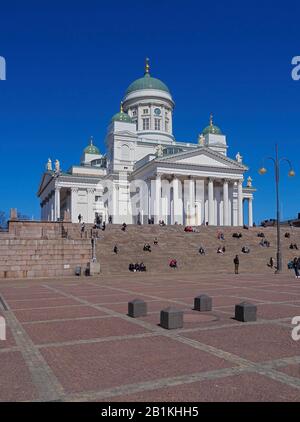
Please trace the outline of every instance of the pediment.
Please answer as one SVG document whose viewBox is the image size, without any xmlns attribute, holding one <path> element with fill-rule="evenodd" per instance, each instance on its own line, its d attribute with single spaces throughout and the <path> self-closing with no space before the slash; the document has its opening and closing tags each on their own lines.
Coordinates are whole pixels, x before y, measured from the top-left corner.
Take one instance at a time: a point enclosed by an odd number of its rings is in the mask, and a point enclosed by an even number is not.
<svg viewBox="0 0 300 422">
<path fill-rule="evenodd" d="M 227 157 L 220 153 L 212 150 L 206 147 L 200 147 L 195 150 L 191 151 L 187 151 L 164 157 L 157 159 L 160 161 L 176 164 L 195 165 L 193 166 L 210 167 L 226 168 L 244 170 L 248 168 L 240 163 Z"/>
<path fill-rule="evenodd" d="M 38 197 L 40 194 L 45 188 L 48 184 L 53 178 L 53 174 L 49 172 L 47 172 L 43 174 L 39 187 L 38 192 Z"/>
</svg>

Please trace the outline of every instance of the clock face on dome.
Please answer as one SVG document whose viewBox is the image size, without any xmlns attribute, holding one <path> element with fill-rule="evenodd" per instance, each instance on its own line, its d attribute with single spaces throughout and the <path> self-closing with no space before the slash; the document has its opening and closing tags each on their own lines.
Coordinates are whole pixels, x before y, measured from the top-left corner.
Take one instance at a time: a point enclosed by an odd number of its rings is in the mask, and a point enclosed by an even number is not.
<svg viewBox="0 0 300 422">
<path fill-rule="evenodd" d="M 161 114 L 161 110 L 159 108 L 155 108 L 154 111 L 155 115 L 160 115 Z"/>
</svg>

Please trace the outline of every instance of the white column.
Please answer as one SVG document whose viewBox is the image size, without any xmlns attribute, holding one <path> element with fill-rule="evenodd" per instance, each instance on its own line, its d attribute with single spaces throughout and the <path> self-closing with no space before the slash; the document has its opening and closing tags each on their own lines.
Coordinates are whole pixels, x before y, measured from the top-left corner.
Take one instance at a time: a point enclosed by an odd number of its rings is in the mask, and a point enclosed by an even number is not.
<svg viewBox="0 0 300 422">
<path fill-rule="evenodd" d="M 182 186 L 180 180 L 175 176 L 172 182 L 173 190 L 173 207 L 172 224 L 175 224 L 176 221 L 179 224 L 183 224 L 183 217 L 182 200 L 180 192 L 180 188 L 182 188 Z"/>
<path fill-rule="evenodd" d="M 60 220 L 60 187 L 56 187 L 55 190 L 55 207 L 54 216 L 56 222 L 59 218 Z"/>
<path fill-rule="evenodd" d="M 209 225 L 213 225 L 214 223 L 214 183 L 213 179 L 209 178 L 208 181 L 208 221 Z"/>
<path fill-rule="evenodd" d="M 87 219 L 87 223 L 89 223 L 93 224 L 95 219 L 93 207 L 94 207 L 94 202 L 95 198 L 94 197 L 95 193 L 95 189 L 93 188 L 89 188 L 87 189 L 88 201 Z"/>
<path fill-rule="evenodd" d="M 161 217 L 160 218 L 161 202 L 161 176 L 159 173 L 156 177 L 155 182 L 155 204 L 154 211 L 155 209 L 154 221 L 157 225 Z"/>
<path fill-rule="evenodd" d="M 192 178 L 190 178 L 189 181 L 189 211 L 188 220 L 190 225 L 195 225 L 195 180 Z"/>
<path fill-rule="evenodd" d="M 228 192 L 228 180 L 224 180 L 223 185 L 223 208 L 224 206 L 223 213 L 223 224 L 224 226 L 228 226 L 229 224 L 229 211 Z"/>
<path fill-rule="evenodd" d="M 248 220 L 249 227 L 253 227 L 253 198 L 249 198 L 248 201 L 248 210 L 249 222 Z"/>
<path fill-rule="evenodd" d="M 243 201 L 242 180 L 239 180 L 238 183 L 238 224 L 239 226 L 243 226 Z"/>
<path fill-rule="evenodd" d="M 78 222 L 77 207 L 77 195 L 78 189 L 76 188 L 71 188 L 71 221 L 74 223 Z"/>
</svg>

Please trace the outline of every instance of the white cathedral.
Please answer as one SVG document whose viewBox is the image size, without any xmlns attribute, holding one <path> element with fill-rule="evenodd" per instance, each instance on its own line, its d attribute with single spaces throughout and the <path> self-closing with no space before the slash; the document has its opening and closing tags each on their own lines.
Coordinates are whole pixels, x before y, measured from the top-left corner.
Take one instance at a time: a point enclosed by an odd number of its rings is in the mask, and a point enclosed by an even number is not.
<svg viewBox="0 0 300 422">
<path fill-rule="evenodd" d="M 231 226 L 253 225 L 253 195 L 255 190 L 252 186 L 252 179 L 248 176 L 246 186 L 243 186 L 244 174 L 248 169 L 239 153 L 232 159 L 227 156 L 227 144 L 226 137 L 214 123 L 212 114 L 209 124 L 199 136 L 197 142 L 177 142 L 173 134 L 172 122 L 175 103 L 168 87 L 160 80 L 151 76 L 149 62 L 147 58 L 144 76 L 134 81 L 127 89 L 121 105 L 120 112 L 114 115 L 108 127 L 105 143 L 107 150 L 106 154 L 102 154 L 94 144 L 92 138 L 82 154 L 80 165 L 74 165 L 66 172 L 62 171 L 59 160 L 56 160 L 54 167 L 49 159 L 38 190 L 41 208 L 41 219 L 48 221 L 60 221 L 66 218 L 75 223 L 80 215 L 85 223 L 94 223 L 97 216 L 106 223 L 111 215 L 112 223 L 146 224 L 150 221 L 156 223 L 162 220 L 168 224 Z M 244 202 L 248 205 L 248 220 L 244 220 Z"/>
</svg>

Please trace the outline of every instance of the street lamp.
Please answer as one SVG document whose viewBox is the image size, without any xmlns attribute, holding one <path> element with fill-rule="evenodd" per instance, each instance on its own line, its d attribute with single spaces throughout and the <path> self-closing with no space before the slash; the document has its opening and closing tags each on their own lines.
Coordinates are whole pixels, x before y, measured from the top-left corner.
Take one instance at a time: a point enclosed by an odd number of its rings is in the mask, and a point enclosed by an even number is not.
<svg viewBox="0 0 300 422">
<path fill-rule="evenodd" d="M 282 254 L 281 250 L 280 231 L 280 217 L 279 196 L 279 191 L 280 169 L 280 165 L 281 161 L 286 161 L 289 165 L 290 169 L 288 175 L 290 177 L 295 177 L 295 172 L 292 167 L 291 161 L 284 157 L 279 159 L 278 154 L 278 146 L 276 143 L 275 148 L 275 159 L 272 157 L 266 157 L 274 162 L 275 172 L 276 196 L 277 220 L 277 268 L 276 273 L 280 273 L 282 270 Z M 267 169 L 263 166 L 258 171 L 261 176 L 267 173 Z"/>
</svg>

